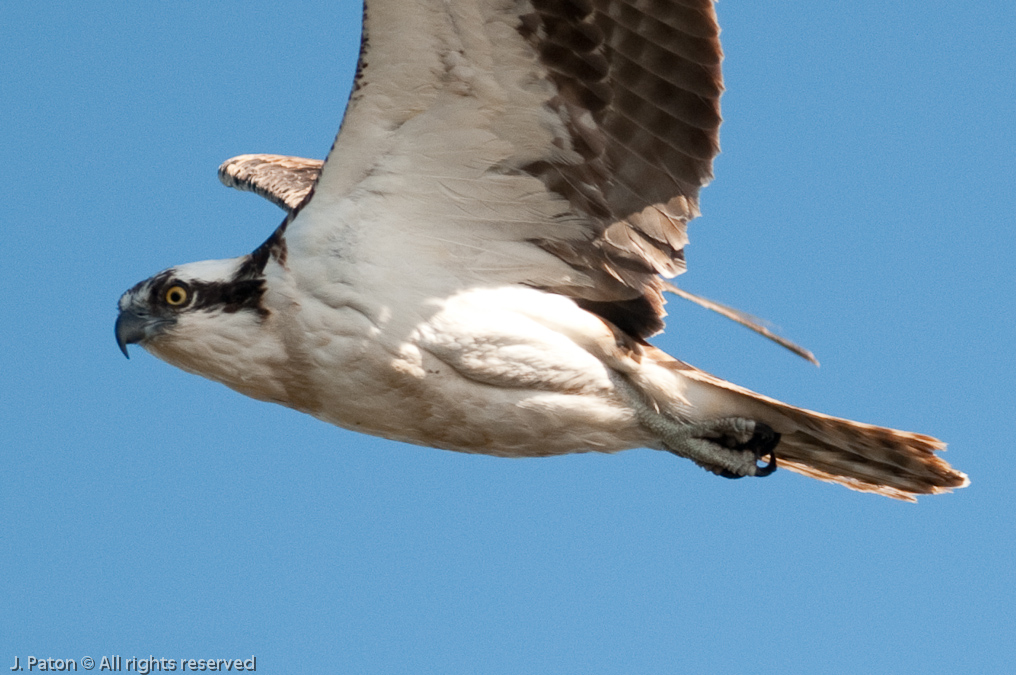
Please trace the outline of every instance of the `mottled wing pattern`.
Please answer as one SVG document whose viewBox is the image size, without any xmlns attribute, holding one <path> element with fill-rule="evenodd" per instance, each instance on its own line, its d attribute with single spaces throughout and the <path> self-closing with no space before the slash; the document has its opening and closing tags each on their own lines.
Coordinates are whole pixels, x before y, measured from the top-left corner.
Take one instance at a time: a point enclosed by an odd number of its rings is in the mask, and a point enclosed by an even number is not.
<svg viewBox="0 0 1016 675">
<path fill-rule="evenodd" d="M 602 229 L 590 241 L 540 241 L 542 245 L 575 266 L 603 270 L 636 292 L 611 304 L 587 302 L 588 308 L 604 315 L 629 332 L 644 337 L 662 329 L 662 301 L 657 273 L 669 277 L 683 272 L 687 222 L 698 214 L 698 190 L 712 178 L 712 158 L 717 154 L 722 84 L 719 32 L 712 0 L 533 0 L 534 13 L 522 16 L 522 33 L 531 41 L 559 92 L 549 103 L 567 124 L 582 161 L 542 161 L 526 168 L 544 180 L 549 188 L 566 196 L 576 210 L 589 215 Z"/>
<path fill-rule="evenodd" d="M 267 199 L 286 211 L 293 212 L 310 193 L 321 170 L 324 161 L 296 157 L 266 154 L 246 154 L 229 159 L 218 168 L 219 179 L 224 185 L 241 190 L 253 192 Z"/>
</svg>

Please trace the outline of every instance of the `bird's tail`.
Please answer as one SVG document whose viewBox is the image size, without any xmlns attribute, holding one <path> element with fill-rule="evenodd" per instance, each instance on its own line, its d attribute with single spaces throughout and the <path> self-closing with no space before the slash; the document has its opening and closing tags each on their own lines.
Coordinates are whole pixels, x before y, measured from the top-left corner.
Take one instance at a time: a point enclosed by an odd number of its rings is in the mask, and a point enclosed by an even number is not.
<svg viewBox="0 0 1016 675">
<path fill-rule="evenodd" d="M 945 450 L 946 444 L 930 436 L 871 425 L 830 416 L 789 405 L 738 386 L 697 369 L 654 349 L 650 356 L 657 364 L 680 374 L 686 382 L 686 396 L 694 401 L 696 410 L 718 415 L 720 410 L 764 422 L 782 435 L 776 450 L 778 466 L 817 479 L 838 483 L 855 490 L 876 493 L 901 500 L 916 501 L 916 495 L 943 493 L 970 484 L 967 476 L 953 468 L 935 453 Z M 709 407 L 715 407 L 716 413 L 710 412 Z"/>
</svg>

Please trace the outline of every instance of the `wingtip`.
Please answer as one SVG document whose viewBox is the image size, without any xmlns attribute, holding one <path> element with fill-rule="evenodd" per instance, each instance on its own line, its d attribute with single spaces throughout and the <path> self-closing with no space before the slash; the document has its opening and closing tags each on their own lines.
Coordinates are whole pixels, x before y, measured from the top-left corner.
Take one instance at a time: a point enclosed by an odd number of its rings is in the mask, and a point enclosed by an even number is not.
<svg viewBox="0 0 1016 675">
<path fill-rule="evenodd" d="M 820 368 L 820 363 L 811 351 L 775 333 L 764 325 L 762 319 L 736 309 L 683 290 L 668 282 L 663 282 L 664 290 L 719 314 L 749 329 L 781 346 L 816 366 Z"/>
</svg>

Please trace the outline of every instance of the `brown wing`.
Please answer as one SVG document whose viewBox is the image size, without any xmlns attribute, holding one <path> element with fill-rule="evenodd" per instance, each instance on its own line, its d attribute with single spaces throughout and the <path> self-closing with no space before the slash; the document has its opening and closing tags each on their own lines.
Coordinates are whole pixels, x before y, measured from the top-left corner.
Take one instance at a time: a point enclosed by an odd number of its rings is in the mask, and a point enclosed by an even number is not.
<svg viewBox="0 0 1016 675">
<path fill-rule="evenodd" d="M 582 161 L 541 161 L 525 168 L 552 189 L 568 197 L 574 208 L 601 223 L 603 229 L 589 241 L 544 240 L 539 243 L 576 267 L 603 270 L 636 293 L 605 302 L 589 299 L 583 304 L 641 338 L 662 329 L 662 301 L 657 273 L 670 277 L 685 271 L 686 223 L 698 214 L 698 193 L 712 177 L 712 160 L 718 152 L 719 106 L 722 84 L 719 32 L 712 0 L 534 0 L 535 12 L 522 17 L 522 32 L 534 46 L 559 94 L 550 101 L 567 124 Z"/>
<path fill-rule="evenodd" d="M 253 192 L 267 199 L 286 211 L 293 212 L 310 192 L 321 170 L 324 161 L 295 157 L 266 154 L 248 154 L 232 158 L 223 163 L 218 170 L 219 179 L 224 185 L 241 190 Z"/>
</svg>

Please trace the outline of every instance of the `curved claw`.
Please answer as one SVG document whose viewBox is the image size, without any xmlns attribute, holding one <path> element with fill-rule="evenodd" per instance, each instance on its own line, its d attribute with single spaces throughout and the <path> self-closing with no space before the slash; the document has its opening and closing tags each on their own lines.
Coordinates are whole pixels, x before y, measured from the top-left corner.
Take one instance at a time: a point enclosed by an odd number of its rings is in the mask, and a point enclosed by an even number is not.
<svg viewBox="0 0 1016 675">
<path fill-rule="evenodd" d="M 766 477 L 775 472 L 777 468 L 776 448 L 780 441 L 781 435 L 764 423 L 757 422 L 754 435 L 745 445 L 745 449 L 753 452 L 757 461 L 769 454 L 770 460 L 764 465 L 760 466 L 756 465 L 755 477 Z"/>
<path fill-rule="evenodd" d="M 756 466 L 756 471 L 754 475 L 756 477 L 767 477 L 776 471 L 777 467 L 777 459 L 775 449 L 769 451 L 770 460 L 764 465 L 760 466 Z"/>
<path fill-rule="evenodd" d="M 777 470 L 777 459 L 775 449 L 779 443 L 781 435 L 764 423 L 756 422 L 754 433 L 748 441 L 742 444 L 733 443 L 729 438 L 721 444 L 730 449 L 737 451 L 752 452 L 756 461 L 760 460 L 768 455 L 769 459 L 765 465 L 754 465 L 754 472 L 746 473 L 739 473 L 726 469 L 717 470 L 709 467 L 704 467 L 722 477 L 730 479 L 738 479 L 748 475 L 755 477 L 767 477 Z"/>
</svg>

